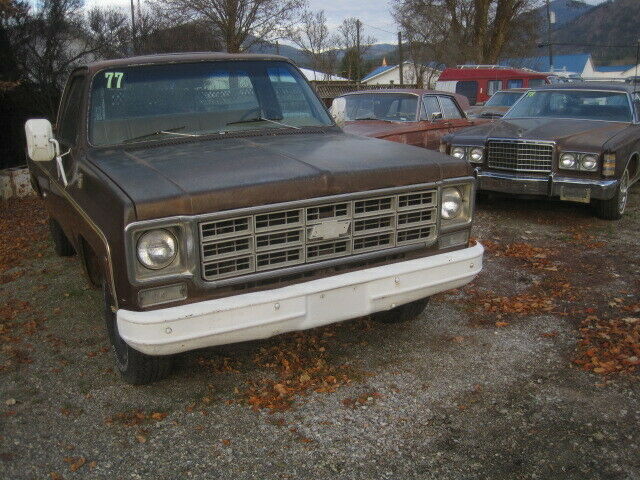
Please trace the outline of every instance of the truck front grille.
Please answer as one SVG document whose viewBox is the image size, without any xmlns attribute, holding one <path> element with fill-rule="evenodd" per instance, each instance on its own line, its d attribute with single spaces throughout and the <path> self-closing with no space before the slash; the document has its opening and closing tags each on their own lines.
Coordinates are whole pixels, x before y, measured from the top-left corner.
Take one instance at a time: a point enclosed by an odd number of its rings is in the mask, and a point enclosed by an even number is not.
<svg viewBox="0 0 640 480">
<path fill-rule="evenodd" d="M 343 257 L 417 243 L 429 244 L 436 240 L 437 232 L 437 189 L 430 189 L 382 196 L 376 195 L 355 200 L 326 203 L 319 201 L 308 206 L 202 222 L 199 226 L 201 249 L 202 272 L 204 280 L 212 281 L 298 265 Z"/>
<path fill-rule="evenodd" d="M 530 172 L 547 173 L 551 171 L 553 158 L 554 145 L 550 143 L 539 142 L 528 140 L 488 140 L 488 147 L 487 156 L 489 169 L 490 168 L 523 172 Z"/>
</svg>

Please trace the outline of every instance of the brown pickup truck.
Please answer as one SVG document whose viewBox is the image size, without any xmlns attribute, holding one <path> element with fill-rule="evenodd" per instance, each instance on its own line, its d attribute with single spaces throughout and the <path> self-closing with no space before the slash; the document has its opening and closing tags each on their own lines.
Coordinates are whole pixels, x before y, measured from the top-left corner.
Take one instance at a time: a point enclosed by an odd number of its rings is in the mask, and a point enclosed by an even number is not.
<svg viewBox="0 0 640 480">
<path fill-rule="evenodd" d="M 25 126 L 32 183 L 48 209 L 52 238 L 59 256 L 77 254 L 92 285 L 103 289 L 106 325 L 119 371 L 127 382 L 138 384 L 159 380 L 170 372 L 172 355 L 194 349 L 261 338 L 371 314 L 381 321 L 409 320 L 422 312 L 430 295 L 469 283 L 482 269 L 483 247 L 469 242 L 474 202 L 474 179 L 467 161 L 409 146 L 349 135 L 338 128 L 299 70 L 284 57 L 201 53 L 142 57 L 94 63 L 73 71 L 65 88 L 55 130 L 48 120 L 29 120 Z"/>
</svg>

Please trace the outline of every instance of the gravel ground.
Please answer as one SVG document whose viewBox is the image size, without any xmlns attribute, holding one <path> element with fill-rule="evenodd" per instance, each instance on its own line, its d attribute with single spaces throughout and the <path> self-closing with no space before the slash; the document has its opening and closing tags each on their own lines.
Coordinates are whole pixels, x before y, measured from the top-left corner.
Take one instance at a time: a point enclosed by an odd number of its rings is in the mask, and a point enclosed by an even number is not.
<svg viewBox="0 0 640 480">
<path fill-rule="evenodd" d="M 557 203 L 494 198 L 479 204 L 474 236 L 489 246 L 483 275 L 470 287 L 435 297 L 419 320 L 404 325 L 382 325 L 361 319 L 313 331 L 183 354 L 172 377 L 158 384 L 137 388 L 122 383 L 115 372 L 100 314 L 101 294 L 88 288 L 76 260 L 56 258 L 46 238 L 37 246 L 45 255 L 27 257 L 0 286 L 0 315 L 5 315 L 0 355 L 0 477 L 8 479 L 179 479 L 487 479 L 640 479 L 640 386 L 637 369 L 603 375 L 576 366 L 583 323 L 589 315 L 609 319 L 639 316 L 632 307 L 639 304 L 640 188 L 633 189 L 629 214 L 617 224 L 596 220 L 587 207 Z M 263 386 L 277 382 L 282 358 L 309 343 L 316 353 L 292 375 L 331 371 L 338 379 L 332 388 L 290 392 L 291 408 L 252 408 L 249 397 Z M 521 244 L 538 248 L 531 257 L 514 254 L 506 245 Z M 321 358 L 324 366 L 313 371 L 308 362 Z"/>
</svg>

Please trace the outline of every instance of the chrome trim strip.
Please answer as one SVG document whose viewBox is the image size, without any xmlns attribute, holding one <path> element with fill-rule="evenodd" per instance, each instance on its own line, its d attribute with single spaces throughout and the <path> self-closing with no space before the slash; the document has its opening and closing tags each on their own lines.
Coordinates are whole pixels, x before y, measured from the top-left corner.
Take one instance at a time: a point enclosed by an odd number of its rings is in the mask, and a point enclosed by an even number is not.
<svg viewBox="0 0 640 480">
<path fill-rule="evenodd" d="M 93 221 L 90 217 L 79 205 L 66 190 L 51 174 L 48 170 L 33 162 L 37 167 L 41 171 L 48 177 L 51 183 L 55 185 L 69 202 L 78 212 L 102 241 L 106 249 L 108 266 L 110 275 L 110 286 L 114 307 L 118 309 L 118 299 L 115 286 L 114 273 L 110 247 L 107 239 L 105 235 L 102 231 Z"/>
</svg>

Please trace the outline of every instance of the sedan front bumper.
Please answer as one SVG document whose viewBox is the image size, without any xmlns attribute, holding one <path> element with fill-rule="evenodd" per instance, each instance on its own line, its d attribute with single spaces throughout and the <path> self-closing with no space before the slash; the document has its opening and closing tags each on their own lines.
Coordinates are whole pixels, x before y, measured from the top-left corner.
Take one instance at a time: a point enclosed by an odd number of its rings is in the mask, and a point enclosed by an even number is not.
<svg viewBox="0 0 640 480">
<path fill-rule="evenodd" d="M 477 167 L 475 171 L 478 190 L 524 195 L 537 195 L 551 197 L 558 197 L 564 200 L 577 201 L 587 201 L 591 199 L 610 200 L 615 194 L 619 181 L 614 179 L 607 180 L 584 179 L 559 176 L 553 173 L 547 176 L 536 176 L 513 172 L 504 172 L 484 171 Z"/>
<path fill-rule="evenodd" d="M 483 245 L 477 244 L 460 250 L 346 273 L 276 289 L 250 293 L 151 311 L 138 312 L 121 309 L 117 311 L 117 323 L 120 336 L 133 348 L 149 355 L 167 355 L 200 348 L 270 337 L 281 333 L 312 328 L 383 311 L 470 283 L 482 269 Z"/>
</svg>

